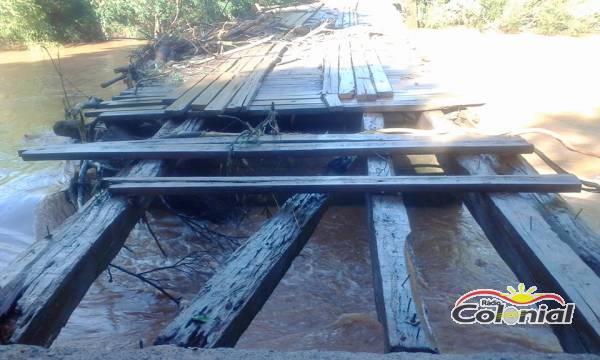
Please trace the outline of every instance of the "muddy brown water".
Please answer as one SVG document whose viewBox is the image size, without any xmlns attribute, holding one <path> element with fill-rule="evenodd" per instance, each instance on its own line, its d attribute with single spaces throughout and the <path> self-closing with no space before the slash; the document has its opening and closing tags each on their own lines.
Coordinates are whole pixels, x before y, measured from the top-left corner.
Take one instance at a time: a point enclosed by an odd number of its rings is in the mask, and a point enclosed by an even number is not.
<svg viewBox="0 0 600 360">
<path fill-rule="evenodd" d="M 383 348 L 383 331 L 377 319 L 375 311 L 365 209 L 359 201 L 351 205 L 335 206 L 327 211 L 312 237 L 263 308 L 239 341 L 238 347 L 283 350 L 313 349 L 381 352 Z M 516 286 L 517 279 L 496 253 L 466 209 L 457 201 L 440 206 L 414 205 L 409 209 L 413 230 L 408 251 L 415 255 L 413 284 L 428 310 L 428 327 L 433 330 L 439 349 L 446 352 L 497 351 L 560 351 L 560 345 L 547 327 L 459 327 L 450 320 L 449 312 L 455 300 L 466 291 L 482 287 L 502 290 L 509 285 Z M 61 93 L 55 72 L 42 53 L 20 52 L 0 52 L 0 129 L 7 139 L 0 144 L 0 269 L 37 237 L 43 236 L 47 225 L 49 231 L 73 211 L 60 194 L 48 196 L 66 184 L 70 175 L 68 163 L 23 163 L 16 156 L 16 150 L 24 144 L 66 141 L 47 135 L 53 121 L 62 117 Z M 177 312 L 177 307 L 168 298 L 132 277 L 115 270 L 103 273 L 90 289 L 53 346 L 71 345 L 115 349 L 147 345 Z M 171 264 L 185 254 L 206 251 L 214 256 L 201 260 L 214 267 L 232 250 L 210 247 L 171 214 L 156 212 L 151 215 L 151 225 L 169 255 L 164 259 L 143 225 L 136 226 L 114 263 L 137 272 Z M 97 85 L 112 76 L 112 68 L 123 64 L 134 43 L 112 42 L 69 48 L 62 51 L 63 71 L 82 92 L 108 97 L 114 90 L 102 91 Z M 155 274 L 168 291 L 188 302 L 203 284 L 206 277 L 196 273 L 166 271 Z M 266 218 L 264 208 L 246 208 L 246 215 L 228 220 L 220 224 L 205 223 L 212 229 L 239 236 L 252 234 Z"/>
</svg>

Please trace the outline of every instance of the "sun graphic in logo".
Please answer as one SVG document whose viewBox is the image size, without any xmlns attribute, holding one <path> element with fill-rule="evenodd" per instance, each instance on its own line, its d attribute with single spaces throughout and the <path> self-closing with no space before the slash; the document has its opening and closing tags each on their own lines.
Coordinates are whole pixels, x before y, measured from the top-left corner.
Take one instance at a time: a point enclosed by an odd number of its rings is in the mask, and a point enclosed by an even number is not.
<svg viewBox="0 0 600 360">
<path fill-rule="evenodd" d="M 502 294 L 513 301 L 511 302 L 522 304 L 532 303 L 535 299 L 544 294 L 533 294 L 539 289 L 535 286 L 532 286 L 525 290 L 525 283 L 519 283 L 516 290 L 511 286 L 507 286 L 508 293 L 504 293 Z"/>
<path fill-rule="evenodd" d="M 566 301 L 559 295 L 555 293 L 534 293 L 538 290 L 536 286 L 532 286 L 527 289 L 524 283 L 519 283 L 517 287 L 518 290 L 511 286 L 507 286 L 508 293 L 504 293 L 493 289 L 478 289 L 467 293 L 460 297 L 455 304 L 455 307 L 466 301 L 478 297 L 490 297 L 505 301 L 505 302 L 519 306 L 524 306 L 534 304 L 546 300 L 553 300 L 564 306 Z"/>
</svg>

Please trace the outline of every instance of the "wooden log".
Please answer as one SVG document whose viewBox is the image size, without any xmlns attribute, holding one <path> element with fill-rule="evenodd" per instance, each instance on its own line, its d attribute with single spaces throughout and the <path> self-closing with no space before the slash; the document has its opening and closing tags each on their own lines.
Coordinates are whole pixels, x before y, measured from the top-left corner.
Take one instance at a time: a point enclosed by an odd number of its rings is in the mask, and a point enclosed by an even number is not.
<svg viewBox="0 0 600 360">
<path fill-rule="evenodd" d="M 406 241 L 411 231 L 408 215 L 401 195 L 366 194 L 366 205 L 370 230 L 370 247 L 374 292 L 378 317 L 384 329 L 385 352 L 436 352 L 436 349 L 422 329 L 416 307 L 419 302 L 413 300 L 413 296 L 405 257 L 405 251 Z M 369 176 L 394 176 L 394 166 L 391 158 L 378 156 L 367 157 L 367 170 Z M 383 114 L 363 114 L 363 129 L 369 131 L 380 129 L 384 127 Z"/>
<path fill-rule="evenodd" d="M 188 347 L 193 346 L 209 348 L 220 347 L 233 347 L 252 320 L 260 310 L 305 244 L 317 225 L 328 201 L 328 196 L 324 194 L 297 194 L 288 199 L 278 212 L 229 257 L 227 264 L 211 278 L 195 298 L 160 334 L 154 344 L 172 344 Z M 341 164 L 342 170 L 349 166 L 349 162 Z"/>
<path fill-rule="evenodd" d="M 118 82 L 127 78 L 127 74 L 123 74 L 114 78 L 101 83 L 100 85 L 102 88 L 106 88 Z"/>
<path fill-rule="evenodd" d="M 0 276 L 0 343 L 18 343 L 49 346 L 59 333 L 71 314 L 96 278 L 108 265 L 121 248 L 130 231 L 142 215 L 151 200 L 147 198 L 141 198 L 134 201 L 123 197 L 112 196 L 106 191 L 100 191 L 77 213 L 69 218 L 49 237 L 33 244 L 8 266 Z M 121 176 L 154 176 L 162 174 L 165 169 L 165 163 L 160 161 L 144 161 L 126 168 L 120 172 Z M 195 119 L 188 119 L 180 125 L 174 121 L 169 121 L 157 132 L 156 137 L 181 132 L 198 130 L 203 122 Z"/>
<path fill-rule="evenodd" d="M 203 141 L 195 139 L 166 139 L 162 141 L 121 141 L 80 144 L 49 145 L 33 149 L 20 151 L 20 156 L 25 160 L 71 160 L 146 159 L 218 158 L 239 157 L 296 156 L 331 156 L 354 155 L 397 154 L 411 155 L 451 153 L 457 154 L 508 153 L 532 153 L 532 145 L 520 138 L 487 138 L 446 141 L 439 139 L 414 138 L 410 140 L 385 140 L 385 135 L 372 136 L 373 140 L 352 141 L 352 136 L 339 136 L 338 140 L 334 136 L 320 135 L 326 141 L 311 141 L 310 136 L 290 136 L 291 141 L 279 140 L 275 137 L 264 136 L 256 141 L 235 144 L 235 137 L 227 137 L 227 142 L 217 139 Z M 259 141 L 265 137 L 265 142 Z M 388 137 L 394 139 L 393 135 Z"/>
<path fill-rule="evenodd" d="M 563 241 L 560 233 L 555 232 L 552 225 L 548 223 L 535 198 L 528 194 L 480 194 L 470 193 L 464 198 L 468 208 L 498 252 L 522 282 L 537 286 L 544 292 L 554 292 L 560 294 L 568 301 L 576 303 L 575 314 L 572 326 L 559 325 L 553 328 L 564 349 L 569 352 L 600 352 L 600 278 L 583 261 L 567 243 L 573 243 L 575 239 Z M 503 164 L 503 159 L 490 156 L 473 156 L 442 159 L 448 168 L 453 167 L 458 169 L 462 172 L 476 176 L 496 174 L 493 163 Z M 454 124 L 444 119 L 441 111 L 422 114 L 421 121 L 435 128 L 452 128 Z M 562 232 L 563 238 L 568 235 Z"/>
<path fill-rule="evenodd" d="M 109 190 L 114 193 L 136 195 L 160 194 L 177 195 L 196 194 L 210 192 L 393 192 L 553 192 L 580 192 L 582 183 L 574 176 L 566 173 L 558 175 L 516 176 L 512 175 L 462 176 L 390 176 L 386 177 L 366 176 L 346 176 L 338 177 L 316 176 L 262 176 L 240 177 L 109 177 L 104 180 L 109 183 Z"/>
</svg>

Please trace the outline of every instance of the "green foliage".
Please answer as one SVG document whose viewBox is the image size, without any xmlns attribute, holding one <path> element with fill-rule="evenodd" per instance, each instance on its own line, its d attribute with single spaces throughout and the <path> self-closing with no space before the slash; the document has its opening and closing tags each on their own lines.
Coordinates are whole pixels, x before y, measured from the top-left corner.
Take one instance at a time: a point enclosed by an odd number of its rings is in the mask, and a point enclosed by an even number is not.
<svg viewBox="0 0 600 360">
<path fill-rule="evenodd" d="M 596 0 L 418 0 L 420 4 L 420 23 L 427 27 L 433 28 L 459 25 L 480 28 L 498 28 L 503 31 L 510 32 L 532 31 L 543 34 L 567 34 L 576 35 L 585 33 L 600 32 L 600 1 Z"/>
<path fill-rule="evenodd" d="M 231 20 L 248 14 L 255 0 L 0 0 L 0 44 L 13 44 L 50 41 L 63 42 L 86 41 L 113 36 L 155 37 L 174 27 L 192 25 L 209 24 L 216 21 Z M 293 0 L 265 0 L 258 2 L 262 5 L 287 4 Z"/>
<path fill-rule="evenodd" d="M 86 41 L 96 39 L 101 35 L 95 12 L 88 0 L 1 0 L 0 5 L 0 43 L 7 44 L 36 42 L 43 41 L 56 41 L 63 42 Z"/>
</svg>

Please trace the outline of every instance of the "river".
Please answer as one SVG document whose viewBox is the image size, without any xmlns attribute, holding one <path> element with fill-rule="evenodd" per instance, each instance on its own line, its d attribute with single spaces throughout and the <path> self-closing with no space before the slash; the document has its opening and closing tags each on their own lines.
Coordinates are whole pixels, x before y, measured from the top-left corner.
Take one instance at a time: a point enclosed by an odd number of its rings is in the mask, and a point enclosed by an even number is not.
<svg viewBox="0 0 600 360">
<path fill-rule="evenodd" d="M 326 213 L 309 242 L 237 345 L 241 348 L 263 348 L 279 350 L 296 350 L 311 349 L 381 352 L 383 331 L 377 320 L 373 296 L 365 209 L 360 204 L 331 207 Z M 428 309 L 429 327 L 434 331 L 439 348 L 444 352 L 503 351 L 560 351 L 560 345 L 547 327 L 483 327 L 460 328 L 450 320 L 449 313 L 455 300 L 465 292 L 477 288 L 496 288 L 503 291 L 508 285 L 516 286 L 518 280 L 497 254 L 463 205 L 454 201 L 435 206 L 424 203 L 409 208 L 413 229 L 409 248 L 416 256 L 414 286 Z M 25 144 L 62 141 L 49 133 L 52 123 L 62 117 L 61 91 L 58 77 L 42 51 L 0 51 L 0 127 L 5 139 L 0 145 L 0 269 L 37 237 L 43 236 L 74 210 L 65 201 L 47 196 L 65 185 L 69 177 L 69 164 L 58 162 L 23 163 L 16 155 L 17 149 Z M 75 345 L 90 348 L 130 348 L 150 344 L 154 337 L 177 312 L 177 307 L 167 298 L 135 278 L 113 270 L 112 279 L 106 272 L 95 282 L 73 314 L 53 346 Z M 121 250 L 114 263 L 138 272 L 171 263 L 183 254 L 205 250 L 205 245 L 174 216 L 155 212 L 150 219 L 151 226 L 158 235 L 170 258 L 163 259 L 145 226 L 137 225 L 127 241 L 128 250 Z M 61 50 L 63 72 L 82 93 L 106 97 L 121 88 L 102 90 L 97 84 L 113 76 L 112 69 L 126 62 L 128 54 L 136 42 L 106 42 L 96 44 L 67 47 Z M 264 209 L 249 208 L 245 216 L 218 224 L 206 223 L 213 229 L 236 235 L 249 235 L 266 219 Z M 188 301 L 203 284 L 204 277 L 196 275 L 187 276 L 176 272 L 166 272 L 161 277 L 172 293 Z"/>
</svg>

